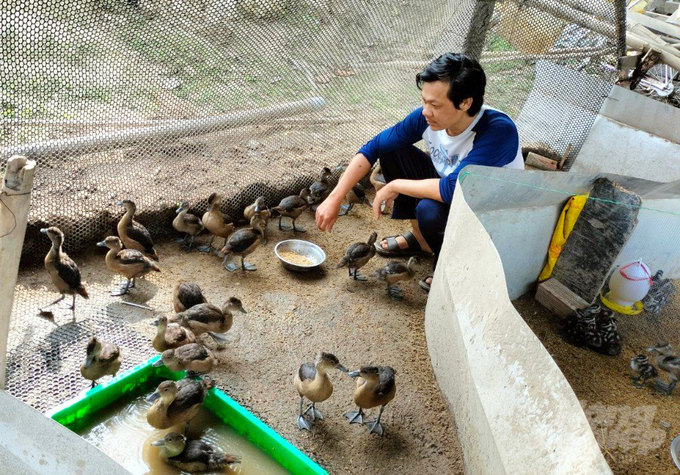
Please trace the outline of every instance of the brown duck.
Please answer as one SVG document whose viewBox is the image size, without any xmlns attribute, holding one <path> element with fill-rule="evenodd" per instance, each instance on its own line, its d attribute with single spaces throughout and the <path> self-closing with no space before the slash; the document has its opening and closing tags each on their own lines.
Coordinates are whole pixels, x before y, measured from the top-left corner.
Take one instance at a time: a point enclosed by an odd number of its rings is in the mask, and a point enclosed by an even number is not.
<svg viewBox="0 0 680 475">
<path fill-rule="evenodd" d="M 150 258 L 157 261 L 159 260 L 149 231 L 142 225 L 133 219 L 136 210 L 136 206 L 134 202 L 130 200 L 118 201 L 117 205 L 125 208 L 126 212 L 118 223 L 117 230 L 120 239 L 127 249 L 133 249 L 141 252 Z"/>
</svg>

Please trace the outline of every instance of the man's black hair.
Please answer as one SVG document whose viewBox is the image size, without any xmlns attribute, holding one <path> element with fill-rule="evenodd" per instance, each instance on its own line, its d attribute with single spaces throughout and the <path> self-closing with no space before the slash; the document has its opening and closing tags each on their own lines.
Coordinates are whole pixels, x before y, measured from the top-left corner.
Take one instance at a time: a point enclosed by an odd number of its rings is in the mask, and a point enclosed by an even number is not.
<svg viewBox="0 0 680 475">
<path fill-rule="evenodd" d="M 447 95 L 457 109 L 465 99 L 472 98 L 472 104 L 467 112 L 469 116 L 474 116 L 479 112 L 482 106 L 486 82 L 486 77 L 483 69 L 478 61 L 463 54 L 451 53 L 446 53 L 434 60 L 415 76 L 418 89 L 422 89 L 423 82 L 449 81 L 449 87 Z"/>
</svg>

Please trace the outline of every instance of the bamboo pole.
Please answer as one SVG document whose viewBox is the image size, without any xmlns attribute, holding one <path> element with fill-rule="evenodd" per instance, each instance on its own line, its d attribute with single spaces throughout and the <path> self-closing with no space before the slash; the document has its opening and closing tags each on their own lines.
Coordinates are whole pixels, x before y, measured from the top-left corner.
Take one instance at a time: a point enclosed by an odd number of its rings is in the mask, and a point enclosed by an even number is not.
<svg viewBox="0 0 680 475">
<path fill-rule="evenodd" d="M 15 155 L 23 155 L 33 157 L 41 157 L 58 153 L 74 155 L 134 146 L 139 144 L 181 139 L 185 137 L 213 133 L 217 131 L 281 118 L 321 108 L 326 103 L 321 96 L 294 102 L 275 105 L 252 110 L 232 112 L 218 116 L 200 119 L 184 120 L 180 122 L 141 128 L 133 128 L 110 132 L 100 133 L 72 138 L 57 139 L 5 148 L 0 151 L 0 158 Z"/>
<path fill-rule="evenodd" d="M 522 4 L 523 6 L 532 7 L 550 14 L 556 17 L 581 26 L 601 34 L 610 38 L 617 38 L 616 30 L 613 24 L 598 19 L 581 11 L 575 9 L 555 0 L 525 0 Z"/>
<path fill-rule="evenodd" d="M 6 361 L 9 326 L 13 303 L 14 293 L 26 228 L 34 176 L 35 162 L 22 156 L 13 156 L 8 160 L 2 190 L 0 194 L 0 270 L 2 274 L 0 281 L 0 389 L 6 389 Z"/>
</svg>

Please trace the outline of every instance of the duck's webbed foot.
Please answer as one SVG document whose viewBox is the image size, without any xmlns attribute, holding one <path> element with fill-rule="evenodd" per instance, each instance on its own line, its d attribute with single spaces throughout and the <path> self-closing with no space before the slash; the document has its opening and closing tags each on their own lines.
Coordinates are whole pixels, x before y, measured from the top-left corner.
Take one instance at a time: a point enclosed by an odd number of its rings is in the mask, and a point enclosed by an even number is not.
<svg viewBox="0 0 680 475">
<path fill-rule="evenodd" d="M 367 281 L 368 279 L 367 277 L 359 274 L 357 269 L 354 269 L 353 276 L 354 280 L 361 281 Z"/>
<path fill-rule="evenodd" d="M 297 419 L 297 423 L 298 429 L 303 430 L 311 430 L 312 426 L 312 423 L 306 419 L 303 415 L 299 415 Z"/>
<path fill-rule="evenodd" d="M 374 433 L 382 437 L 384 433 L 384 431 L 382 425 L 381 425 L 379 420 L 374 420 L 376 421 L 368 421 L 365 423 L 369 431 L 369 435 Z"/>
<path fill-rule="evenodd" d="M 394 286 L 388 286 L 388 295 L 391 299 L 398 300 L 403 300 L 402 290 L 398 287 Z"/>
<path fill-rule="evenodd" d="M 323 420 L 324 418 L 321 412 L 315 408 L 315 403 L 311 403 L 304 412 L 304 414 L 308 414 L 311 412 L 312 421 L 315 421 L 316 419 Z"/>
<path fill-rule="evenodd" d="M 119 296 L 126 295 L 129 291 L 130 288 L 133 287 L 130 280 L 128 280 L 123 284 L 122 284 L 118 287 L 113 289 L 110 293 L 111 296 Z"/>
<path fill-rule="evenodd" d="M 358 409 L 357 411 L 353 411 L 345 413 L 344 416 L 348 419 L 350 424 L 363 424 L 363 413 L 362 409 Z"/>
<path fill-rule="evenodd" d="M 256 271 L 257 269 L 258 268 L 254 265 L 247 262 L 243 260 L 242 263 L 242 270 L 247 271 Z"/>
</svg>

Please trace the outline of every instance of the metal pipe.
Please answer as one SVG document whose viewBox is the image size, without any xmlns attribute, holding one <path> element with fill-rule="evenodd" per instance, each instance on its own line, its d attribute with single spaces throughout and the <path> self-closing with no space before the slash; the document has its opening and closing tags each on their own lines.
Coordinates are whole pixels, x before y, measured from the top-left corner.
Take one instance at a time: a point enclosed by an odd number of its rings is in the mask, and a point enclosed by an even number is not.
<svg viewBox="0 0 680 475">
<path fill-rule="evenodd" d="M 325 105 L 325 101 L 321 96 L 289 103 L 274 105 L 252 110 L 232 112 L 218 116 L 207 118 L 185 120 L 180 123 L 173 123 L 157 126 L 141 128 L 134 128 L 111 132 L 93 134 L 79 137 L 51 140 L 3 148 L 0 152 L 0 157 L 6 157 L 17 154 L 33 157 L 52 155 L 58 153 L 74 155 L 133 146 L 139 144 L 175 140 L 185 137 L 205 134 L 258 122 L 276 119 L 318 109 Z"/>
<path fill-rule="evenodd" d="M 2 275 L 0 282 L 0 389 L 6 389 L 6 362 L 9 327 L 13 304 L 14 293 L 26 228 L 31 196 L 35 166 L 36 162 L 21 156 L 13 156 L 8 160 L 2 188 L 0 194 L 0 268 Z"/>
</svg>

